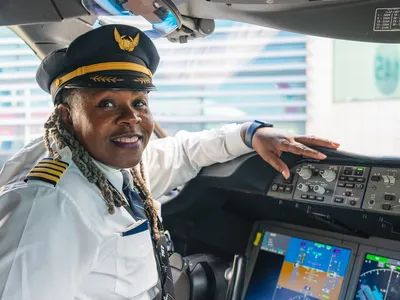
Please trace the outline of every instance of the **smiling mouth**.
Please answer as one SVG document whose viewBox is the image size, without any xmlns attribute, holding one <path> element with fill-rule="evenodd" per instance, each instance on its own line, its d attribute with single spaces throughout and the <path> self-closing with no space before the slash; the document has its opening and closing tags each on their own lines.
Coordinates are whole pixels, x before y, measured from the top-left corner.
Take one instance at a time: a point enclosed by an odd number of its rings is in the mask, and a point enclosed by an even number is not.
<svg viewBox="0 0 400 300">
<path fill-rule="evenodd" d="M 130 138 L 122 138 L 114 139 L 113 142 L 124 143 L 136 143 L 139 139 L 138 135 Z"/>
<path fill-rule="evenodd" d="M 122 137 L 111 140 L 113 144 L 117 146 L 118 147 L 126 149 L 134 149 L 140 147 L 142 141 L 142 137 L 137 135 L 133 135 L 135 136 Z"/>
</svg>

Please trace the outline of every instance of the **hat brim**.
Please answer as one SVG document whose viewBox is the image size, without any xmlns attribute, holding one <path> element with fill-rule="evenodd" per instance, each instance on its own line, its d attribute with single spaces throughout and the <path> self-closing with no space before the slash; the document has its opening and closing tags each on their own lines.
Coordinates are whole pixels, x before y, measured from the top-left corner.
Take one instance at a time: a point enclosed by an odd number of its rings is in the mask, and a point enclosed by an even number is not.
<svg viewBox="0 0 400 300">
<path fill-rule="evenodd" d="M 65 88 L 88 88 L 116 90 L 148 91 L 156 91 L 156 86 L 152 82 L 152 80 L 147 76 L 141 73 L 125 72 L 117 72 L 99 72 L 87 74 L 77 77 L 71 80 L 63 85 L 59 86 L 54 96 L 55 104 L 58 104 L 62 102 L 62 99 L 57 99 L 60 97 L 57 97 L 60 91 Z"/>
</svg>

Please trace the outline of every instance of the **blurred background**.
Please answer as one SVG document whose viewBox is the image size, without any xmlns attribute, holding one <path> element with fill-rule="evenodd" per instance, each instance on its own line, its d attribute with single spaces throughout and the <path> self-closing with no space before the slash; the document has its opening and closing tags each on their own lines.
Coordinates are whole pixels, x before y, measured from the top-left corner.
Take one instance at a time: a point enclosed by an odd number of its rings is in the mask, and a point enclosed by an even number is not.
<svg viewBox="0 0 400 300">
<path fill-rule="evenodd" d="M 303 134 L 312 134 L 334 139 L 342 144 L 342 149 L 362 154 L 396 156 L 400 145 L 400 135 L 393 134 L 400 124 L 400 90 L 399 71 L 400 45 L 374 44 L 318 38 L 264 28 L 251 25 L 226 21 L 216 21 L 215 34 L 203 39 L 190 41 L 186 44 L 175 44 L 164 39 L 154 40 L 162 60 L 154 79 L 159 91 L 150 93 L 150 104 L 154 117 L 169 136 L 180 130 L 197 131 L 220 126 L 227 123 L 240 123 L 257 119 L 274 123 L 276 127 Z M 40 61 L 29 47 L 9 29 L 0 26 L 0 168 L 9 157 L 31 140 L 43 134 L 43 125 L 52 110 L 52 103 L 49 95 L 42 91 L 35 82 L 35 73 Z M 145 22 L 138 18 L 132 25 L 142 27 Z"/>
</svg>

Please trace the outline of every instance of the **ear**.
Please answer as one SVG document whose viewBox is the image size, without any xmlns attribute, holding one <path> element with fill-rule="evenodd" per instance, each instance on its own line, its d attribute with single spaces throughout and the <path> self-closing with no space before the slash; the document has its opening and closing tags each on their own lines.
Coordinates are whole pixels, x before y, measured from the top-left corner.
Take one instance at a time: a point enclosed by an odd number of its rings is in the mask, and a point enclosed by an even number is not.
<svg viewBox="0 0 400 300">
<path fill-rule="evenodd" d="M 60 115 L 60 119 L 66 124 L 68 125 L 72 125 L 73 124 L 71 112 L 71 107 L 67 104 L 59 104 L 58 106 L 58 110 Z"/>
</svg>

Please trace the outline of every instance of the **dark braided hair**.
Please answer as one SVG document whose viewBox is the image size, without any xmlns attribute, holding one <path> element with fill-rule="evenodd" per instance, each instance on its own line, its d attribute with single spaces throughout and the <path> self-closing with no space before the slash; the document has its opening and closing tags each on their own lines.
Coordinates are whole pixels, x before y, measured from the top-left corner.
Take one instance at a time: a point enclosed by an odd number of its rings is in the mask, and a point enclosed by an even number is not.
<svg viewBox="0 0 400 300">
<path fill-rule="evenodd" d="M 52 154 L 54 159 L 58 161 L 62 159 L 57 151 L 53 150 L 50 146 L 50 138 L 54 139 L 58 147 L 61 149 L 68 146 L 72 153 L 72 159 L 89 182 L 95 184 L 99 188 L 108 208 L 108 213 L 115 214 L 115 207 L 129 206 L 125 199 L 109 182 L 101 170 L 96 166 L 87 150 L 81 145 L 75 135 L 61 119 L 57 106 L 44 125 L 45 131 L 45 145 L 48 151 Z M 155 239 L 159 238 L 158 218 L 157 209 L 154 201 L 148 188 L 144 174 L 144 165 L 142 160 L 139 165 L 139 171 L 137 167 L 131 168 L 131 172 L 134 182 L 142 191 L 146 197 L 144 204 L 145 210 L 150 222 Z M 77 97 L 83 97 L 79 89 L 65 89 L 60 96 L 64 98 L 64 103 L 68 103 L 72 106 L 72 102 Z"/>
</svg>

